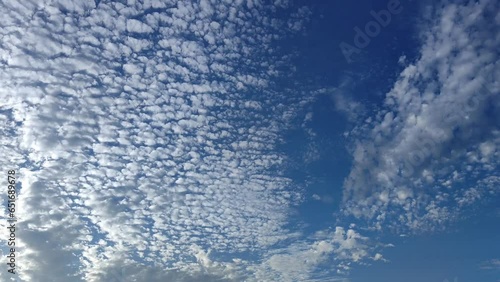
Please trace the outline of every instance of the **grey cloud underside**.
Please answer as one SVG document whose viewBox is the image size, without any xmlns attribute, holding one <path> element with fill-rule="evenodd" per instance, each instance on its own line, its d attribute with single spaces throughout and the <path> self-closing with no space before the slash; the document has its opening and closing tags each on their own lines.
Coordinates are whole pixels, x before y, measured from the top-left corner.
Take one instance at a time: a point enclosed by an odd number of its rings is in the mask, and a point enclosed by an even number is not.
<svg viewBox="0 0 500 282">
<path fill-rule="evenodd" d="M 277 9 L 286 9 L 286 1 L 278 1 L 272 7 L 252 1 L 202 1 L 196 5 L 188 1 L 150 1 L 126 5 L 116 2 L 54 1 L 5 1 L 0 5 L 3 12 L 0 55 L 1 118 L 8 124 L 1 141 L 10 159 L 2 159 L 2 167 L 23 168 L 18 172 L 22 187 L 19 197 L 19 243 L 24 256 L 20 266 L 21 279 L 33 281 L 108 281 L 109 263 L 125 261 L 155 265 L 164 270 L 157 280 L 175 277 L 175 281 L 209 281 L 231 276 L 227 266 L 202 264 L 193 249 L 199 247 L 227 253 L 262 250 L 289 236 L 285 226 L 289 206 L 300 203 L 301 193 L 289 188 L 291 180 L 282 176 L 281 167 L 285 157 L 273 148 L 294 109 L 283 105 L 296 99 L 271 90 L 273 79 L 282 76 L 288 62 L 273 46 L 274 42 L 294 30 L 300 30 L 300 19 L 288 22 L 269 16 Z M 207 274 L 187 269 L 193 263 L 217 273 L 216 279 Z M 153 273 L 139 271 L 132 276 L 143 281 Z"/>
<path fill-rule="evenodd" d="M 372 227 L 379 229 L 390 226 L 402 232 L 432 230 L 443 227 L 445 223 L 458 219 L 464 210 L 473 204 L 498 194 L 499 166 L 500 118 L 499 114 L 500 106 L 498 78 L 500 74 L 499 56 L 500 38 L 498 34 L 500 18 L 492 12 L 500 9 L 498 1 L 482 1 L 465 5 L 448 4 L 427 12 L 426 24 L 422 36 L 421 56 L 403 70 L 393 88 L 386 96 L 384 109 L 373 119 L 353 130 L 352 134 L 357 139 L 352 148 L 354 163 L 350 174 L 345 183 L 345 214 L 367 219 Z"/>
</svg>

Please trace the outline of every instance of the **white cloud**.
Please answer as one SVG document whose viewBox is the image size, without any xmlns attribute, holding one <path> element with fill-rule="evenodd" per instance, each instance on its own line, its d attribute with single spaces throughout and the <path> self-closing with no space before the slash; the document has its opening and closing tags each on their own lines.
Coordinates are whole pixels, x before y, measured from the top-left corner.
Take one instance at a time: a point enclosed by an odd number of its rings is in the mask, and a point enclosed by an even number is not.
<svg viewBox="0 0 500 282">
<path fill-rule="evenodd" d="M 333 197 L 330 195 L 322 195 L 322 196 L 315 194 L 313 194 L 312 197 L 314 200 L 322 202 L 326 204 L 332 204 L 334 201 Z"/>
<path fill-rule="evenodd" d="M 313 99 L 280 92 L 273 80 L 294 69 L 275 47 L 276 41 L 291 32 L 300 32 L 309 13 L 305 8 L 292 13 L 284 1 L 275 1 L 275 8 L 260 1 L 202 1 L 197 5 L 190 1 L 157 1 L 86 4 L 67 1 L 41 3 L 5 1 L 0 4 L 4 14 L 1 26 L 0 72 L 1 128 L 2 166 L 19 169 L 19 259 L 20 281 L 199 281 L 324 281 L 325 277 L 340 281 L 351 267 L 366 260 L 383 261 L 378 245 L 352 227 L 321 231 L 311 237 L 288 229 L 290 215 L 305 195 L 284 174 L 286 157 L 275 148 L 299 110 Z M 487 105 L 496 111 L 498 104 L 486 102 L 490 94 L 478 91 L 482 85 L 497 92 L 498 65 L 489 64 L 499 39 L 484 39 L 482 33 L 466 32 L 476 27 L 495 28 L 480 17 L 485 5 L 445 7 L 422 49 L 422 58 L 405 69 L 386 100 L 387 107 L 365 128 L 356 128 L 352 135 L 369 132 L 370 142 L 356 142 L 353 171 L 346 183 L 347 202 L 345 213 L 375 217 L 377 227 L 389 217 L 389 205 L 403 211 L 396 221 L 418 229 L 426 222 L 438 222 L 456 214 L 442 204 L 454 200 L 462 208 L 498 190 L 498 177 L 489 174 L 497 168 L 499 132 L 481 115 Z M 441 191 L 481 172 L 489 175 L 475 185 L 447 195 Z M 337 110 L 364 111 L 363 106 L 342 93 L 334 97 Z M 461 110 L 475 92 L 480 102 L 465 114 L 466 123 L 452 114 Z M 307 162 L 318 159 L 318 144 L 313 144 L 304 156 Z M 413 164 L 404 178 L 395 172 L 404 159 Z M 444 186 L 429 194 L 417 189 L 431 184 Z M 465 26 L 448 24 L 456 17 L 464 18 Z M 324 263 L 332 263 L 331 271 L 317 272 Z M 280 20 L 275 14 L 293 13 L 289 20 Z M 425 215 L 414 209 L 418 203 L 425 203 Z M 332 202 L 328 195 L 317 195 L 321 201 Z M 239 257 L 243 253 L 256 257 L 246 260 Z M 442 166 L 463 163 L 446 171 Z M 307 114 L 304 124 L 315 118 Z M 421 82 L 430 86 L 420 91 Z M 439 161 L 432 159 L 439 154 L 444 157 Z M 359 116 L 347 116 L 357 122 Z M 463 168 L 474 165 L 471 172 Z M 452 128 L 461 125 L 457 133 Z"/>
<path fill-rule="evenodd" d="M 294 102 L 271 88 L 270 81 L 281 73 L 274 70 L 289 63 L 273 47 L 274 42 L 290 31 L 287 22 L 273 19 L 274 7 L 255 1 L 240 5 L 223 1 L 204 1 L 198 6 L 189 1 L 136 3 L 100 2 L 96 7 L 71 1 L 38 3 L 5 1 L 0 6 L 5 13 L 0 30 L 3 40 L 0 49 L 1 118 L 8 127 L 2 129 L 2 167 L 17 168 L 21 180 L 18 242 L 20 250 L 20 281 L 110 281 L 116 279 L 143 281 L 241 281 L 238 263 L 220 259 L 221 254 L 237 260 L 238 254 L 267 248 L 291 236 L 285 227 L 291 207 L 302 201 L 301 192 L 290 188 L 291 180 L 283 176 L 284 155 L 275 150 L 282 130 L 295 106 L 284 108 L 275 105 Z M 263 96 L 258 101 L 250 96 L 256 93 Z M 283 7 L 281 11 L 288 13 L 294 10 Z"/>
<path fill-rule="evenodd" d="M 498 165 L 498 153 L 496 149 L 500 141 L 500 132 L 497 128 L 499 101 L 496 97 L 500 87 L 496 79 L 500 74 L 496 51 L 500 46 L 500 38 L 492 36 L 499 27 L 499 23 L 491 20 L 491 12 L 499 9 L 497 1 L 481 1 L 461 5 L 449 3 L 426 12 L 427 27 L 423 29 L 420 55 L 402 71 L 393 88 L 386 96 L 385 105 L 369 123 L 356 127 L 349 135 L 357 140 L 351 145 L 354 163 L 349 176 L 345 182 L 345 213 L 368 219 L 373 228 L 392 227 L 398 230 L 405 229 L 420 231 L 443 227 L 445 223 L 456 218 L 462 207 L 478 200 L 492 191 L 481 179 L 490 176 L 495 184 Z M 470 190 L 464 185 L 465 181 L 478 184 Z"/>
<path fill-rule="evenodd" d="M 128 32 L 145 33 L 149 33 L 153 32 L 153 29 L 151 27 L 144 23 L 135 19 L 128 19 L 126 22 L 127 30 Z"/>
<path fill-rule="evenodd" d="M 481 269 L 486 270 L 500 270 L 500 259 L 494 259 L 487 261 L 483 262 L 480 266 Z"/>
<path fill-rule="evenodd" d="M 345 281 L 345 276 L 354 265 L 362 261 L 371 257 L 375 257 L 381 260 L 382 258 L 379 253 L 374 253 L 377 248 L 376 244 L 367 238 L 361 235 L 352 228 L 347 229 L 337 226 L 334 231 L 328 230 L 319 231 L 307 241 L 297 241 L 285 248 L 272 251 L 262 264 L 255 272 L 257 280 L 268 279 L 275 281 L 326 281 Z M 318 271 L 320 266 L 328 265 L 324 271 Z"/>
</svg>

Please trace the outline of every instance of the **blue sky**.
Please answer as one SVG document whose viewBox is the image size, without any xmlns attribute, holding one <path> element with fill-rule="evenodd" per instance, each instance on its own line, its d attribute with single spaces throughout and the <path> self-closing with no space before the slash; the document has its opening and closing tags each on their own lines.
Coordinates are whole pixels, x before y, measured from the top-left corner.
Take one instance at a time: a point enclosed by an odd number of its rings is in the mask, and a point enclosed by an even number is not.
<svg viewBox="0 0 500 282">
<path fill-rule="evenodd" d="M 1 2 L 0 84 L 1 164 L 5 171 L 15 168 L 18 182 L 16 248 L 17 275 L 0 270 L 0 281 L 240 281 L 445 282 L 500 282 L 499 148 L 500 141 L 499 90 L 500 5 L 496 0 L 466 1 L 300 1 L 296 0 L 100 1 L 51 1 Z M 2 258 L 8 254 L 6 236 L 0 238 Z M 7 226 L 7 209 L 3 210 L 2 230 Z"/>
</svg>

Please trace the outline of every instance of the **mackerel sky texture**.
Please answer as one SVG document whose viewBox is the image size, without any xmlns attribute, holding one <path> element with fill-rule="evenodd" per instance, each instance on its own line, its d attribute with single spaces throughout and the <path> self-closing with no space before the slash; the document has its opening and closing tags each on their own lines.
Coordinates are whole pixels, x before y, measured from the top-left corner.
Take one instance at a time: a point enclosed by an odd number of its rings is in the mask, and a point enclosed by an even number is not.
<svg viewBox="0 0 500 282">
<path fill-rule="evenodd" d="M 500 91 L 500 2 L 493 0 L 469 1 L 419 1 L 401 0 L 323 1 L 261 0 L 137 1 L 5 0 L 0 2 L 0 122 L 1 166 L 4 176 L 13 168 L 17 172 L 16 275 L 8 273 L 5 263 L 0 271 L 0 281 L 180 281 L 286 281 L 419 282 L 423 281 L 500 282 L 500 199 L 499 195 Z M 7 209 L 2 209 L 1 257 L 7 256 Z M 7 182 L 2 179 L 2 206 L 7 207 Z"/>
</svg>

